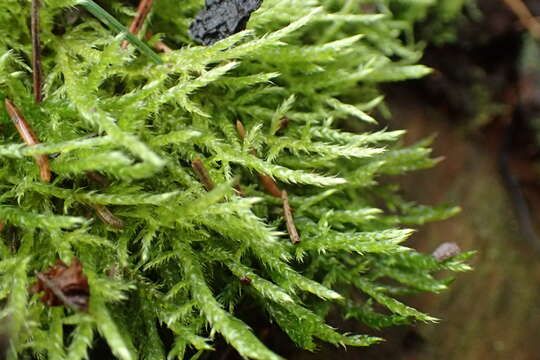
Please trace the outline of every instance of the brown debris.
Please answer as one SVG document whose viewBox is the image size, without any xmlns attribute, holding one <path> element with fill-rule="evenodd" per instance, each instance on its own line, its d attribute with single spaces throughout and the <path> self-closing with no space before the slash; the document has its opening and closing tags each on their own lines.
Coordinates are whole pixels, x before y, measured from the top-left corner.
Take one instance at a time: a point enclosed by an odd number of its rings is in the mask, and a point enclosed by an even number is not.
<svg viewBox="0 0 540 360">
<path fill-rule="evenodd" d="M 118 229 L 122 229 L 124 226 L 124 222 L 113 214 L 112 213 L 105 205 L 97 204 L 89 204 L 95 211 L 97 215 L 100 219 L 102 221 L 106 224 L 114 228 Z"/>
<path fill-rule="evenodd" d="M 86 174 L 87 178 L 93 181 L 94 182 L 99 184 L 104 187 L 108 186 L 110 184 L 110 180 L 101 174 L 97 172 L 93 171 L 87 171 Z"/>
<path fill-rule="evenodd" d="M 234 188 L 238 196 L 245 198 L 246 196 L 246 195 L 241 186 L 239 185 L 235 185 Z"/>
<path fill-rule="evenodd" d="M 445 242 L 441 244 L 437 247 L 437 248 L 432 254 L 433 257 L 439 262 L 445 261 L 446 260 L 461 253 L 461 250 L 459 246 L 454 242 Z"/>
<path fill-rule="evenodd" d="M 242 140 L 244 140 L 246 136 L 246 132 L 245 128 L 243 124 L 240 120 L 237 120 L 236 123 L 236 127 L 238 134 Z"/>
<path fill-rule="evenodd" d="M 278 131 L 280 131 L 286 128 L 290 123 L 290 119 L 288 117 L 284 116 L 281 120 L 281 121 L 278 127 Z"/>
<path fill-rule="evenodd" d="M 248 277 L 242 277 L 239 279 L 242 285 L 251 285 L 252 281 L 252 279 Z"/>
<path fill-rule="evenodd" d="M 288 233 L 293 244 L 296 244 L 300 242 L 300 237 L 295 226 L 291 208 L 289 204 L 288 194 L 284 189 L 281 193 L 281 197 L 283 201 L 283 206 L 284 216 Z"/>
<path fill-rule="evenodd" d="M 260 181 L 267 193 L 275 197 L 280 198 L 282 197 L 282 192 L 273 179 L 269 176 L 262 174 L 257 175 L 259 176 Z"/>
<path fill-rule="evenodd" d="M 212 191 L 210 190 L 214 189 L 215 185 L 208 172 L 208 171 L 200 159 L 201 158 L 197 158 L 192 161 L 192 168 L 202 184 L 203 184 L 207 191 Z"/>
<path fill-rule="evenodd" d="M 38 139 L 30 126 L 20 111 L 10 100 L 6 98 L 5 101 L 5 105 L 10 118 L 16 127 L 20 135 L 25 142 L 28 146 L 32 146 L 36 145 L 40 143 Z M 36 155 L 35 158 L 36 161 L 40 170 L 40 177 L 43 182 L 50 182 L 51 178 L 51 173 L 50 169 L 49 162 L 47 155 Z"/>
<path fill-rule="evenodd" d="M 141 0 L 137 9 L 137 12 L 129 27 L 129 32 L 133 34 L 138 34 L 141 29 L 144 22 L 147 16 L 150 11 L 153 4 L 153 0 Z M 125 49 L 128 47 L 128 42 L 124 40 L 121 46 Z"/>
<path fill-rule="evenodd" d="M 40 0 L 32 0 L 31 11 L 31 26 L 32 48 L 32 57 L 33 79 L 34 97 L 37 104 L 41 103 L 43 97 L 42 92 L 42 83 L 43 73 L 41 59 L 40 27 L 39 9 L 41 5 Z"/>
<path fill-rule="evenodd" d="M 46 271 L 36 274 L 38 281 L 31 286 L 31 293 L 37 293 L 42 292 L 44 293 L 40 300 L 48 306 L 67 306 L 77 311 L 88 312 L 89 292 L 89 287 L 86 275 L 83 272 L 81 263 L 77 258 L 73 258 L 69 266 L 64 263 L 60 260 L 53 266 Z"/>
<path fill-rule="evenodd" d="M 98 216 L 102 222 L 114 228 L 118 229 L 122 229 L 124 226 L 124 222 L 119 218 L 114 215 L 105 205 L 86 203 L 89 206 L 93 208 Z M 97 172 L 93 171 L 87 171 L 86 174 L 87 178 L 103 187 L 109 186 L 110 180 L 101 174 Z"/>
</svg>

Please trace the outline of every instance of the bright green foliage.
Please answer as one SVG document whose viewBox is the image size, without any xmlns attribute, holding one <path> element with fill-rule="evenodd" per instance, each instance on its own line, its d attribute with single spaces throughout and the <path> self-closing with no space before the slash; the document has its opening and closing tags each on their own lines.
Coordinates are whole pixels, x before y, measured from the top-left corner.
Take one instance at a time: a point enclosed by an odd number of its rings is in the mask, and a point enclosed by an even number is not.
<svg viewBox="0 0 540 360">
<path fill-rule="evenodd" d="M 29 1 L 5 0 L 0 2 L 0 99 L 9 98 L 21 109 L 43 144 L 26 148 L 4 110 L 0 110 L 0 218 L 7 226 L 0 234 L 0 324 L 12 335 L 9 357 L 33 353 L 44 359 L 86 359 L 100 336 L 118 359 L 179 359 L 213 349 L 212 338 L 218 333 L 248 359 L 281 359 L 258 339 L 243 320 L 256 314 L 278 324 L 300 347 L 315 350 L 315 339 L 341 345 L 364 346 L 379 342 L 375 330 L 370 336 L 342 334 L 325 323 L 325 314 L 333 307 L 375 329 L 391 325 L 436 320 L 396 300 L 401 294 L 444 290 L 449 281 L 432 276 L 437 270 L 464 271 L 467 254 L 441 262 L 408 248 L 406 242 L 412 231 L 406 228 L 453 215 L 456 208 L 420 206 L 403 200 L 384 175 L 395 175 L 436 165 L 430 157 L 429 140 L 405 149 L 397 144 L 403 132 L 378 129 L 372 112 L 383 102 L 376 83 L 414 79 L 431 71 L 417 62 L 422 52 L 412 41 L 402 43 L 403 33 L 412 33 L 413 22 L 395 19 L 390 0 L 375 1 L 375 8 L 354 0 L 265 0 L 244 31 L 208 47 L 194 46 L 187 34 L 188 24 L 203 4 L 203 0 L 156 0 L 149 20 L 154 33 L 161 33 L 178 51 L 157 55 L 139 40 L 129 39 L 137 48 L 121 49 L 122 25 L 129 22 L 134 10 L 117 1 L 101 2 L 104 11 L 89 1 L 45 0 L 41 11 L 45 101 L 40 105 L 33 104 L 30 59 Z M 28 291 L 37 271 L 48 269 L 59 258 L 68 264 L 73 256 L 80 258 L 92 292 L 88 315 L 62 307 L 49 308 Z M 289 193 L 301 242 L 293 247 L 286 233 L 280 200 L 267 195 L 258 182 L 257 173 L 269 174 Z M 41 183 L 34 159 L 35 154 L 57 154 L 50 161 L 55 176 L 52 184 Z M 99 221 L 89 204 L 105 205 L 126 224 L 120 231 Z M 208 193 L 191 170 L 190 161 L 200 157 L 217 186 Z M 112 182 L 104 187 L 88 180 L 87 171 L 101 172 Z M 431 1 L 400 1 L 400 9 L 430 7 Z M 243 142 L 236 133 L 235 122 L 240 119 L 248 130 Z M 83 4 L 89 12 L 73 13 L 71 6 Z M 232 188 L 239 183 L 247 197 L 240 197 Z M 279 127 L 285 115 L 291 122 L 284 130 Z"/>
</svg>

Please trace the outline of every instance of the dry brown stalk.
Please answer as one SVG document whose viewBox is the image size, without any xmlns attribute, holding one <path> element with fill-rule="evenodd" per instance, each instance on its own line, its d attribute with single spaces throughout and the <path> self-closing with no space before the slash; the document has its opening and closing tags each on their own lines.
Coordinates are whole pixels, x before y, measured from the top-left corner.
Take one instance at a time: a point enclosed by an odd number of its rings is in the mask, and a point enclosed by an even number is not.
<svg viewBox="0 0 540 360">
<path fill-rule="evenodd" d="M 300 242 L 300 237 L 295 226 L 291 208 L 289 204 L 289 200 L 287 192 L 284 189 L 281 193 L 281 197 L 283 201 L 283 206 L 284 216 L 288 233 L 293 244 L 296 244 Z"/>
<path fill-rule="evenodd" d="M 98 217 L 106 224 L 114 228 L 118 229 L 122 229 L 124 226 L 124 222 L 113 214 L 112 213 L 105 205 L 97 204 L 87 204 L 94 209 Z"/>
<path fill-rule="evenodd" d="M 258 174 L 259 179 L 260 181 L 267 193 L 275 197 L 280 198 L 281 198 L 282 194 L 281 190 L 276 183 L 270 176 L 263 174 Z"/>
<path fill-rule="evenodd" d="M 170 47 L 163 42 L 162 41 L 158 41 L 152 46 L 157 50 L 166 53 L 173 51 Z M 147 32 L 145 35 L 147 39 L 151 39 L 152 35 L 152 33 L 151 32 Z"/>
<path fill-rule="evenodd" d="M 153 0 L 141 0 L 137 9 L 137 12 L 131 23 L 129 27 L 129 32 L 135 35 L 139 33 L 145 20 L 149 13 L 153 4 Z M 126 49 L 129 43 L 127 41 L 123 41 L 122 48 Z"/>
<path fill-rule="evenodd" d="M 300 242 L 300 237 L 295 226 L 291 208 L 289 204 L 289 200 L 287 192 L 285 190 L 281 190 L 273 179 L 267 175 L 259 173 L 258 176 L 266 192 L 275 197 L 283 199 L 283 206 L 284 216 L 288 233 L 293 244 L 296 244 Z M 241 139 L 244 140 L 246 136 L 246 131 L 241 121 L 237 120 L 236 123 L 236 129 Z M 288 126 L 288 119 L 285 118 L 282 122 L 284 126 Z M 256 151 L 253 150 L 249 152 L 256 157 Z"/>
<path fill-rule="evenodd" d="M 210 176 L 207 169 L 199 158 L 197 158 L 192 161 L 192 168 L 202 184 L 203 184 L 207 191 L 211 191 L 215 186 L 215 185 Z"/>
<path fill-rule="evenodd" d="M 234 188 L 238 196 L 242 197 L 246 197 L 246 195 L 241 186 L 239 185 L 235 185 Z"/>
<path fill-rule="evenodd" d="M 173 50 L 167 45 L 163 42 L 159 41 L 153 45 L 157 50 L 165 53 L 170 52 Z"/>
<path fill-rule="evenodd" d="M 5 101 L 5 105 L 10 118 L 16 127 L 20 135 L 25 142 L 28 146 L 32 146 L 36 145 L 40 143 L 37 137 L 28 123 L 21 112 L 10 100 L 6 98 Z M 40 170 L 40 177 L 43 182 L 50 182 L 51 178 L 51 174 L 48 157 L 47 155 L 36 155 L 35 158 L 36 161 Z"/>
<path fill-rule="evenodd" d="M 85 203 L 94 209 L 97 215 L 101 221 L 110 226 L 117 229 L 122 229 L 124 226 L 124 222 L 113 214 L 105 205 L 102 205 L 90 203 Z M 97 172 L 93 171 L 87 171 L 86 174 L 87 178 L 99 184 L 103 187 L 109 186 L 110 181 L 109 179 Z"/>
</svg>

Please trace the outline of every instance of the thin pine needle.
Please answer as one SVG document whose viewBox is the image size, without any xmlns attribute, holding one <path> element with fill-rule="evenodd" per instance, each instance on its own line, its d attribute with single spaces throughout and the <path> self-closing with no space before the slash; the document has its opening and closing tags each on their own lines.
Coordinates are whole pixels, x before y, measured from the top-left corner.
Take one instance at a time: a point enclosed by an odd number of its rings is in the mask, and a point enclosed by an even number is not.
<svg viewBox="0 0 540 360">
<path fill-rule="evenodd" d="M 119 33 L 123 34 L 127 41 L 138 48 L 142 53 L 158 64 L 162 64 L 163 62 L 159 56 L 136 36 L 129 32 L 127 28 L 101 7 L 92 0 L 78 0 L 78 4 L 83 6 L 91 13 L 99 19 L 106 24 L 113 30 Z"/>
</svg>

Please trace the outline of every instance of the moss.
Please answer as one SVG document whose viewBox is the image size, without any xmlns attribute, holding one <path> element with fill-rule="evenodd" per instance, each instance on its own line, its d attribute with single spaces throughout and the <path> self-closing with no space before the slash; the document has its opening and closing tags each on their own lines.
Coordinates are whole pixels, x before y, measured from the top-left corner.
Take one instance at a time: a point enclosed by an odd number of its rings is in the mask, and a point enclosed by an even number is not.
<svg viewBox="0 0 540 360">
<path fill-rule="evenodd" d="M 398 145 L 402 132 L 378 129 L 374 115 L 382 100 L 376 85 L 382 82 L 407 80 L 426 75 L 431 70 L 417 63 L 422 51 L 414 42 L 402 43 L 402 34 L 412 31 L 413 21 L 397 21 L 386 1 L 380 1 L 368 12 L 354 0 L 266 0 L 250 20 L 248 29 L 208 47 L 195 46 L 187 36 L 189 24 L 203 1 L 157 1 L 146 26 L 177 51 L 157 55 L 139 40 L 127 39 L 136 46 L 122 49 L 119 23 L 128 24 L 134 9 L 116 0 L 100 4 L 117 20 L 109 18 L 90 1 L 45 1 L 41 10 L 44 82 L 44 102 L 38 105 L 32 100 L 31 39 L 26 24 L 30 11 L 30 3 L 8 0 L 0 3 L 0 97 L 12 100 L 31 125 L 42 144 L 25 147 L 5 111 L 0 111 L 0 219 L 7 225 L 0 234 L 2 316 L 11 336 L 10 358 L 31 353 L 53 359 L 87 359 L 98 336 L 104 339 L 117 359 L 181 357 L 212 349 L 211 340 L 218 332 L 245 358 L 278 359 L 236 315 L 244 303 L 256 304 L 257 316 L 277 323 L 299 347 L 315 350 L 314 339 L 345 345 L 366 346 L 381 340 L 373 336 L 343 334 L 324 323 L 330 305 L 374 328 L 435 319 L 398 301 L 396 297 L 410 292 L 445 290 L 447 281 L 434 279 L 431 273 L 444 269 L 461 271 L 469 269 L 462 261 L 469 253 L 440 263 L 403 245 L 412 232 L 405 227 L 454 215 L 456 208 L 418 206 L 401 198 L 396 187 L 379 181 L 382 175 L 401 174 L 435 165 L 427 141 L 408 148 Z M 68 264 L 74 256 L 80 259 L 90 287 L 89 313 L 47 306 L 27 290 L 35 278 L 34 273 L 51 267 L 58 258 Z M 293 245 L 287 235 L 281 200 L 265 193 L 257 174 L 274 179 L 288 194 L 300 242 Z M 42 183 L 33 156 L 52 155 L 49 160 L 54 177 L 52 183 Z M 216 187 L 201 183 L 190 165 L 197 158 Z M 351 121 L 360 132 L 350 133 L 339 129 Z M 240 138 L 235 127 L 239 120 L 247 132 Z M 388 312 L 375 312 L 371 302 L 379 302 Z M 364 304 L 350 300 L 358 292 L 364 294 Z"/>
</svg>

